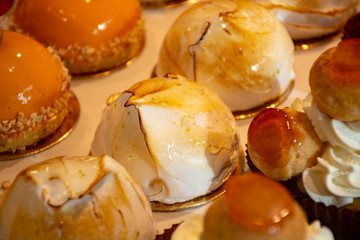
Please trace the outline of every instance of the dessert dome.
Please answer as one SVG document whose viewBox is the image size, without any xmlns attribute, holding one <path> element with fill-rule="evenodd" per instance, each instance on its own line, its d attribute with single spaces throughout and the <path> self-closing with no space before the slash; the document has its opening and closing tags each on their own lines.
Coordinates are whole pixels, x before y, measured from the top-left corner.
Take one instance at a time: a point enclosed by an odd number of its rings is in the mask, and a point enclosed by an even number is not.
<svg viewBox="0 0 360 240">
<path fill-rule="evenodd" d="M 10 27 L 16 30 L 27 34 L 33 37 L 45 45 L 53 47 L 56 52 L 64 61 L 71 74 L 84 74 L 102 71 L 110 69 L 125 63 L 132 58 L 142 49 L 144 38 L 144 33 L 141 8 L 137 0 L 124 0 L 120 1 L 116 0 L 103 1 L 93 0 L 65 0 L 61 1 L 41 0 L 20 0 L 16 2 L 10 15 Z"/>
<path fill-rule="evenodd" d="M 294 53 L 294 45 L 287 31 L 277 19 L 264 8 L 257 4 L 247 1 L 235 1 L 213 0 L 194 4 L 178 17 L 167 32 L 160 51 L 155 74 L 162 76 L 167 73 L 176 73 L 207 86 L 217 93 L 232 111 L 245 111 L 259 107 L 267 106 L 288 92 L 291 87 L 295 77 L 293 69 Z"/>
<path fill-rule="evenodd" d="M 122 93 L 119 98 L 106 108 L 99 124 L 93 140 L 91 150 L 94 155 L 107 154 L 118 160 L 141 185 L 149 201 L 156 201 L 167 204 L 187 201 L 209 193 L 220 187 L 239 163 L 241 169 L 243 163 L 239 161 L 242 156 L 238 128 L 236 121 L 229 109 L 214 92 L 202 85 L 175 74 L 170 74 L 161 78 L 155 78 L 139 82 Z"/>
<path fill-rule="evenodd" d="M 0 197 L 0 232 L 3 239 L 114 239 L 132 240 L 137 239 L 144 240 L 155 239 L 156 230 L 150 207 L 141 188 L 118 162 L 107 156 L 95 157 L 56 157 L 32 166 L 19 173 L 10 187 Z"/>
<path fill-rule="evenodd" d="M 290 35 L 295 40 L 303 40 L 321 37 L 340 31 L 350 17 L 356 13 L 356 8 L 359 0 L 345 0 L 341 1 L 335 0 L 308 0 L 304 1 L 284 0 L 256 0 L 255 2 L 259 3 L 270 11 L 284 24 Z"/>
<path fill-rule="evenodd" d="M 47 49 L 42 45 L 31 38 L 19 33 L 5 30 L 0 30 L 3 34 L 0 45 L 0 81 L 2 86 L 0 90 L 0 152 L 22 150 L 27 146 L 35 145 L 40 139 L 44 138 L 54 132 L 61 124 L 68 114 L 68 100 L 70 96 L 69 85 L 70 87 L 70 76 L 58 57 L 53 55 L 50 49 Z"/>
</svg>

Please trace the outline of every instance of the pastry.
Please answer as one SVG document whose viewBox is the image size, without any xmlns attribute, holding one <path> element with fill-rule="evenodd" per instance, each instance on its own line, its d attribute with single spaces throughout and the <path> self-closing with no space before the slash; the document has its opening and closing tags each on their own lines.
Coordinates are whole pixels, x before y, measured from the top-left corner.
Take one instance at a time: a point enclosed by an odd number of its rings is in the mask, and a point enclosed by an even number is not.
<svg viewBox="0 0 360 240">
<path fill-rule="evenodd" d="M 328 218 L 324 217 L 325 223 L 332 228 L 336 236 L 346 239 L 360 239 L 360 230 L 349 223 L 360 221 L 360 185 L 357 184 L 358 168 L 360 144 L 359 138 L 360 115 L 354 111 L 360 108 L 360 103 L 356 96 L 359 87 L 360 73 L 359 63 L 360 39 L 347 39 L 342 41 L 335 47 L 324 52 L 313 64 L 309 77 L 311 93 L 304 105 L 304 109 L 307 113 L 320 139 L 326 143 L 326 148 L 324 152 L 318 159 L 318 164 L 311 168 L 305 170 L 302 176 L 302 181 L 307 194 L 314 202 L 309 207 L 324 208 L 329 212 L 336 214 L 342 223 L 335 226 L 331 225 L 335 219 L 332 215 Z M 324 88 L 328 89 L 326 96 L 320 96 L 320 92 L 324 92 Z M 331 108 L 325 104 L 332 104 Z"/>
<path fill-rule="evenodd" d="M 224 196 L 215 201 L 209 208 L 204 217 L 196 215 L 187 220 L 178 227 L 172 236 L 171 240 L 187 239 L 188 240 L 209 240 L 216 239 L 231 240 L 235 239 L 250 240 L 264 239 L 275 240 L 285 240 L 292 239 L 296 240 L 325 239 L 331 240 L 334 239 L 332 233 L 325 227 L 321 227 L 319 221 L 316 221 L 309 226 L 306 216 L 303 210 L 283 185 L 260 174 L 254 173 L 246 173 L 242 175 L 233 177 L 225 184 L 226 191 Z"/>
<path fill-rule="evenodd" d="M 47 46 L 51 46 L 54 50 L 62 59 L 72 75 L 81 75 L 95 73 L 112 69 L 127 62 L 139 53 L 143 46 L 144 40 L 144 32 L 141 7 L 137 0 L 116 0 L 100 1 L 68 0 L 56 1 L 46 0 L 42 1 L 34 0 L 18 0 L 12 10 L 9 18 L 10 28 L 28 34 Z"/>
<path fill-rule="evenodd" d="M 72 95 L 69 90 L 70 84 L 70 76 L 58 57 L 52 54 L 51 49 L 47 49 L 36 41 L 22 34 L 10 31 L 0 29 L 2 37 L 0 35 L 0 74 L 1 78 L 0 99 L 0 152 L 14 152 L 18 150 L 25 150 L 26 147 L 35 145 L 40 140 L 45 138 L 56 131 L 67 116 L 69 111 L 68 101 Z"/>
<path fill-rule="evenodd" d="M 348 39 L 340 42 L 336 48 L 332 48 L 323 53 L 314 63 L 310 71 L 309 82 L 311 89 L 311 93 L 320 111 L 336 119 L 347 122 L 360 120 L 360 98 L 358 97 L 360 93 L 360 75 L 359 71 L 360 67 L 360 39 Z"/>
<path fill-rule="evenodd" d="M 332 230 L 336 239 L 360 239 L 360 232 L 356 225 L 351 224 L 360 221 L 360 186 L 357 179 L 359 166 L 360 136 L 359 132 L 360 126 L 359 114 L 357 113 L 360 103 L 356 97 L 360 73 L 359 63 L 360 39 L 347 39 L 340 42 L 337 46 L 326 51 L 318 57 L 311 68 L 309 78 L 311 92 L 302 102 L 301 110 L 305 112 L 313 127 L 316 134 L 325 146 L 322 152 L 318 153 L 315 166 L 305 168 L 300 176 L 284 182 L 296 199 L 304 208 L 310 220 L 318 219 Z M 313 147 L 303 148 L 303 151 L 312 151 Z M 268 143 L 272 141 L 269 135 Z M 249 157 L 252 158 L 249 148 Z M 262 147 L 266 149 L 267 145 Z"/>
<path fill-rule="evenodd" d="M 266 8 L 284 24 L 293 40 L 305 40 L 317 38 L 332 34 L 340 31 L 351 16 L 356 13 L 356 8 L 359 0 L 345 0 L 341 1 L 335 0 L 308 0 L 304 1 L 284 0 L 257 0 L 255 1 Z"/>
<path fill-rule="evenodd" d="M 220 187 L 237 166 L 242 170 L 243 160 L 239 137 L 238 126 L 232 113 L 215 93 L 203 85 L 186 79 L 179 75 L 169 74 L 164 77 L 150 79 L 137 83 L 121 94 L 119 98 L 106 108 L 96 131 L 91 148 L 91 152 L 96 155 L 107 154 L 119 161 L 141 185 L 149 201 L 170 204 L 187 201 L 207 194 Z"/>
<path fill-rule="evenodd" d="M 117 239 L 132 240 L 137 239 L 148 240 L 155 239 L 156 230 L 150 207 L 141 188 L 120 164 L 108 156 L 91 157 L 56 157 L 32 166 L 19 173 L 10 187 L 0 197 L 0 239 Z"/>
<path fill-rule="evenodd" d="M 301 175 L 305 169 L 316 164 L 316 159 L 321 152 L 324 144 L 320 140 L 316 134 L 310 121 L 305 113 L 288 108 L 283 109 L 269 108 L 263 110 L 256 115 L 249 126 L 248 131 L 248 143 L 247 141 L 248 153 L 252 162 L 261 172 L 267 176 L 277 180 L 286 180 Z"/>
<path fill-rule="evenodd" d="M 293 69 L 294 53 L 294 45 L 288 33 L 279 21 L 264 8 L 257 4 L 247 1 L 235 1 L 214 0 L 197 3 L 191 6 L 177 18 L 168 31 L 162 44 L 156 68 L 156 76 L 162 76 L 167 73 L 176 73 L 207 86 L 217 93 L 232 111 L 247 111 L 256 108 L 261 108 L 277 100 L 291 89 L 295 77 Z"/>
</svg>

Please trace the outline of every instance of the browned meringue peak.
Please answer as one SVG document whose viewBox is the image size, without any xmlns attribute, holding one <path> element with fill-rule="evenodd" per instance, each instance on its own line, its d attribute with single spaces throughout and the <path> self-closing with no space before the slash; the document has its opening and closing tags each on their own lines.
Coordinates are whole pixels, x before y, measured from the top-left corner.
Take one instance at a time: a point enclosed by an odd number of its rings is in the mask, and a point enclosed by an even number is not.
<svg viewBox="0 0 360 240">
<path fill-rule="evenodd" d="M 177 73 L 207 86 L 217 93 L 232 111 L 243 111 L 255 108 L 282 95 L 289 88 L 290 84 L 295 78 L 293 70 L 294 45 L 289 35 L 281 23 L 262 6 L 246 1 L 233 1 L 213 0 L 196 4 L 189 8 L 181 15 L 175 21 L 168 31 L 162 45 L 157 64 L 156 72 L 159 77 L 167 73 Z"/>
<path fill-rule="evenodd" d="M 133 175 L 143 188 L 145 193 L 150 201 L 157 201 L 168 204 L 187 201 L 211 192 L 220 187 L 234 169 L 242 155 L 239 143 L 239 130 L 234 117 L 228 108 L 215 93 L 203 85 L 186 79 L 178 75 L 171 74 L 163 78 L 155 78 L 139 82 L 121 94 L 119 98 L 106 108 L 98 127 L 92 145 L 92 153 L 96 155 L 107 154 L 112 156 L 126 167 L 129 172 Z"/>
<path fill-rule="evenodd" d="M 346 22 L 356 11 L 356 7 L 359 1 L 357 0 L 345 0 L 341 1 L 335 0 L 307 0 L 303 1 L 293 0 L 257 0 L 255 1 L 269 10 L 282 22 L 289 32 L 289 33 L 294 40 L 302 40 L 316 38 L 334 33 L 342 28 Z"/>
<path fill-rule="evenodd" d="M 19 173 L 11 186 L 0 197 L 0 227 L 1 239 L 116 239 L 125 239 L 129 240 L 138 239 L 146 240 L 155 238 L 156 230 L 150 207 L 141 188 L 132 178 L 120 164 L 107 155 L 99 157 L 57 157 L 32 166 Z"/>
</svg>

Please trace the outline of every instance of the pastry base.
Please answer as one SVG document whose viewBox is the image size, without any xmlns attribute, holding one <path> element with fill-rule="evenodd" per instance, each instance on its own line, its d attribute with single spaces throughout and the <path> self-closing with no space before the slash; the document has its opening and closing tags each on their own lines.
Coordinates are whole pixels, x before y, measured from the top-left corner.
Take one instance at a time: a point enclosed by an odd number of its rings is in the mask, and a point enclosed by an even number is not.
<svg viewBox="0 0 360 240">
<path fill-rule="evenodd" d="M 62 141 L 68 136 L 75 126 L 79 118 L 80 114 L 80 107 L 79 102 L 75 95 L 70 91 L 71 95 L 68 102 L 69 106 L 69 110 L 68 115 L 58 129 L 54 133 L 47 137 L 39 141 L 36 145 L 27 147 L 25 150 L 19 150 L 14 153 L 10 152 L 4 152 L 0 153 L 0 161 L 16 159 L 43 151 Z"/>
</svg>

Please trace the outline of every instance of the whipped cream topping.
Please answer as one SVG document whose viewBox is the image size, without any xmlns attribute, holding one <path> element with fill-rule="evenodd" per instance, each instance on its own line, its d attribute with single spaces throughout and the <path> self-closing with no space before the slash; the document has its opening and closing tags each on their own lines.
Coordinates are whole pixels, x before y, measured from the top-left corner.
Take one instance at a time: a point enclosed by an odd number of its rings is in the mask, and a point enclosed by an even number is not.
<svg viewBox="0 0 360 240">
<path fill-rule="evenodd" d="M 303 107 L 313 125 L 315 130 L 319 137 L 323 142 L 328 142 L 332 145 L 344 148 L 348 148 L 352 149 L 356 151 L 360 151 L 360 121 L 350 122 L 345 122 L 332 118 L 325 114 L 320 111 L 317 106 L 313 101 L 311 95 L 309 95 L 304 101 Z"/>
<path fill-rule="evenodd" d="M 352 122 L 343 122 L 332 118 L 320 111 L 313 100 L 310 93 L 305 99 L 303 103 L 303 109 L 307 114 L 313 125 L 316 132 L 321 140 L 328 143 L 324 150 L 323 154 L 319 157 L 317 165 L 304 171 L 302 180 L 306 191 L 311 198 L 317 202 L 323 202 L 326 206 L 333 205 L 340 207 L 353 202 L 353 198 L 360 197 L 360 180 L 358 176 L 360 176 L 360 156 L 358 152 L 360 149 L 360 121 Z"/>
<path fill-rule="evenodd" d="M 202 240 L 202 234 L 204 226 L 203 221 L 204 223 L 204 216 L 199 214 L 198 215 L 194 215 L 189 218 L 179 225 L 172 235 L 171 240 Z M 325 226 L 321 226 L 320 222 L 317 220 L 309 224 L 306 238 L 303 240 L 334 240 L 332 232 Z"/>
<path fill-rule="evenodd" d="M 350 150 L 332 146 L 328 144 L 322 156 L 318 158 L 318 164 L 311 168 L 307 169 L 303 172 L 303 182 L 307 193 L 315 202 L 323 202 L 326 206 L 333 205 L 339 207 L 353 202 L 353 198 L 360 197 L 360 155 Z"/>
<path fill-rule="evenodd" d="M 306 240 L 333 240 L 334 238 L 334 237 L 330 229 L 329 229 L 325 226 L 321 226 L 321 225 L 320 221 L 316 220 L 310 224 L 308 229 L 307 236 Z"/>
</svg>

